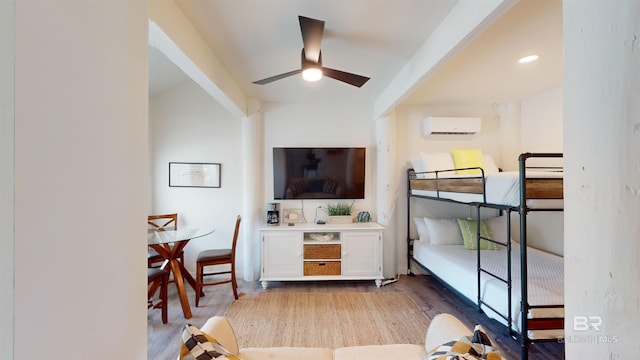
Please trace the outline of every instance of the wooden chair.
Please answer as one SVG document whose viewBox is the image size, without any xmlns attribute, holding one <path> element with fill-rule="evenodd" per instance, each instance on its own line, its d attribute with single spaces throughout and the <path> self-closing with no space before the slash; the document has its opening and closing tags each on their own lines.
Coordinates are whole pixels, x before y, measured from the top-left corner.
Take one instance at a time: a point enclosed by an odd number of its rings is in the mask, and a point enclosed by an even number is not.
<svg viewBox="0 0 640 360">
<path fill-rule="evenodd" d="M 167 290 L 169 279 L 169 272 L 158 268 L 148 268 L 148 309 L 153 308 L 160 308 L 162 312 L 162 322 L 167 324 Z M 154 304 L 154 295 L 159 288 L 160 290 L 159 297 L 159 301 Z"/>
<path fill-rule="evenodd" d="M 213 249 L 201 251 L 197 257 L 196 266 L 196 281 L 195 294 L 196 292 L 195 306 L 198 307 L 200 297 L 205 295 L 202 288 L 206 286 L 210 286 L 228 283 L 231 283 L 235 299 L 238 299 L 237 285 L 235 271 L 235 253 L 241 220 L 241 216 L 238 214 L 236 222 L 231 249 Z M 205 273 L 203 269 L 207 266 L 220 265 L 230 264 L 230 270 Z M 204 277 L 212 275 L 221 275 L 224 274 L 230 274 L 230 278 L 206 283 Z"/>
<path fill-rule="evenodd" d="M 178 216 L 176 212 L 172 214 L 154 215 L 148 215 L 148 231 L 177 230 Z M 148 267 L 159 267 L 165 259 L 160 255 L 153 249 L 149 248 L 148 251 Z M 179 257 L 184 264 L 184 255 L 182 252 Z"/>
</svg>

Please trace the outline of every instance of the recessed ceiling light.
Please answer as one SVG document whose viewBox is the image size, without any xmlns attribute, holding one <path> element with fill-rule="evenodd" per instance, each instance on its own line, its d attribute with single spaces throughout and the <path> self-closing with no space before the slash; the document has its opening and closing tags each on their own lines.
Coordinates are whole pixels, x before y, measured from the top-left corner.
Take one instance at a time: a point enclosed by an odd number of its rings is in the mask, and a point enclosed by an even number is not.
<svg viewBox="0 0 640 360">
<path fill-rule="evenodd" d="M 519 59 L 518 62 L 518 63 L 522 64 L 531 62 L 535 61 L 539 59 L 539 56 L 535 54 L 527 56 L 526 56 Z"/>
</svg>

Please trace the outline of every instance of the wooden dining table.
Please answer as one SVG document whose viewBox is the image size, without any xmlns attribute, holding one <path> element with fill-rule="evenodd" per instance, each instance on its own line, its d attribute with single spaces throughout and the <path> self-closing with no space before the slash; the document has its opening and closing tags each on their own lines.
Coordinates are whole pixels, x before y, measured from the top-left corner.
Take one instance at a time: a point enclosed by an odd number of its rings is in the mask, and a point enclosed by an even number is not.
<svg viewBox="0 0 640 360">
<path fill-rule="evenodd" d="M 195 289 L 195 280 L 179 259 L 181 253 L 190 240 L 206 236 L 214 232 L 214 229 L 190 228 L 182 228 L 178 230 L 150 230 L 148 233 L 148 246 L 152 248 L 165 259 L 161 267 L 166 270 L 172 272 L 184 315 L 187 319 L 192 317 L 190 305 L 186 294 L 185 281 Z"/>
</svg>

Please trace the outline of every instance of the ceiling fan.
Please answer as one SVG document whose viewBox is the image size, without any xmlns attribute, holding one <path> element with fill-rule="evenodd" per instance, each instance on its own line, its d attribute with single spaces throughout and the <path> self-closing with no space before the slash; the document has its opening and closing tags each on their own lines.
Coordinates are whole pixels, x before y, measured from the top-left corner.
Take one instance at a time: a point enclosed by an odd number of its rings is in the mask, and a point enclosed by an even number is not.
<svg viewBox="0 0 640 360">
<path fill-rule="evenodd" d="M 358 87 L 363 86 L 370 78 L 355 74 L 329 68 L 322 66 L 322 56 L 320 46 L 322 39 L 324 27 L 324 21 L 314 19 L 302 16 L 298 16 L 303 40 L 303 48 L 301 54 L 301 68 L 297 70 L 284 73 L 253 82 L 255 84 L 263 85 L 294 75 L 301 73 L 303 78 L 308 81 L 316 81 L 320 79 L 324 76 Z"/>
</svg>

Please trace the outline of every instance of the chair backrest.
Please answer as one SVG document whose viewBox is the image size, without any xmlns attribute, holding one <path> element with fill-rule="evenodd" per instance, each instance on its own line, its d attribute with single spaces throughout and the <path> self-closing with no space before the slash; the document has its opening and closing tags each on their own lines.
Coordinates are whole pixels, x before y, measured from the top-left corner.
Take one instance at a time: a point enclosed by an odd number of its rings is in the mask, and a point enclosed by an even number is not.
<svg viewBox="0 0 640 360">
<path fill-rule="evenodd" d="M 177 230 L 177 212 L 172 214 L 154 215 L 148 215 L 148 230 L 151 231 Z"/>
<path fill-rule="evenodd" d="M 232 262 L 235 263 L 235 253 L 237 241 L 239 233 L 240 226 L 241 220 L 241 216 L 239 215 L 238 214 L 236 222 L 235 227 L 232 244 L 232 250 L 231 254 L 232 258 Z"/>
</svg>

